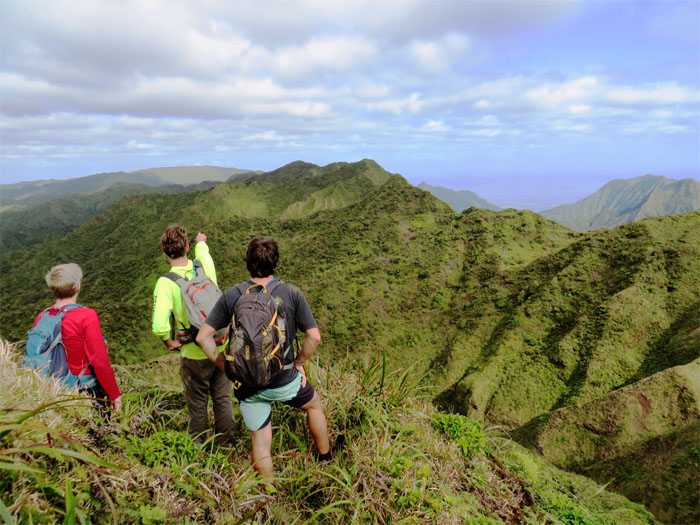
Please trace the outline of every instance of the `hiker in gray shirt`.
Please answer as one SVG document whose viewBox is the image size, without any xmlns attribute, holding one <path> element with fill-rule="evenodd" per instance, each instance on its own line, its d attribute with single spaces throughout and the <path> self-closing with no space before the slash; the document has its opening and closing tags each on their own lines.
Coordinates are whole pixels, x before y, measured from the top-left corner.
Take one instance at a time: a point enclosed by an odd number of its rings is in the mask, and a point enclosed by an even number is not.
<svg viewBox="0 0 700 525">
<path fill-rule="evenodd" d="M 278 245 L 272 238 L 254 237 L 249 244 L 245 260 L 252 279 L 226 290 L 208 316 L 197 337 L 197 342 L 209 359 L 225 372 L 234 383 L 234 395 L 239 400 L 241 412 L 252 437 L 252 456 L 254 467 L 264 480 L 271 481 L 273 477 L 273 464 L 271 454 L 272 430 L 271 421 L 271 401 L 278 401 L 306 411 L 309 428 L 317 447 L 319 461 L 329 461 L 331 456 L 327 424 L 320 398 L 307 379 L 304 364 L 314 353 L 321 340 L 319 329 L 304 295 L 296 286 L 279 281 L 272 275 L 279 259 Z M 264 341 L 256 345 L 255 340 L 261 338 L 259 333 L 249 333 L 243 324 L 248 313 L 239 313 L 244 303 L 255 306 L 254 311 L 262 304 L 274 304 L 272 319 L 267 319 L 261 324 L 264 337 L 276 336 L 270 344 L 279 343 L 267 349 Z M 245 358 L 256 361 L 256 352 L 267 354 L 259 360 L 262 367 L 268 364 L 275 369 L 271 372 L 266 369 L 270 378 L 259 381 L 253 377 L 247 380 L 243 368 Z M 229 346 L 224 355 L 218 353 L 213 337 L 215 331 L 231 324 L 235 312 L 237 316 L 236 325 L 232 327 Z M 297 328 L 306 335 L 303 345 L 295 357 L 293 349 Z M 237 347 L 247 355 L 235 357 Z"/>
</svg>

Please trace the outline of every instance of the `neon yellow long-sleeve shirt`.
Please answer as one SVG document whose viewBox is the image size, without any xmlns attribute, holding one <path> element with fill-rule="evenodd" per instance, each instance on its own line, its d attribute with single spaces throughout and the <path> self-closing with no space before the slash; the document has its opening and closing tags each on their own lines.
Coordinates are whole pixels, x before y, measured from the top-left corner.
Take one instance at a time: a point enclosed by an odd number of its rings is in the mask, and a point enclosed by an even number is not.
<svg viewBox="0 0 700 525">
<path fill-rule="evenodd" d="M 168 278 L 163 276 L 158 279 L 154 291 L 153 313 L 152 320 L 152 330 L 163 342 L 171 336 L 171 314 L 173 314 L 177 328 L 190 328 L 189 322 L 179 286 Z M 195 259 L 200 261 L 205 272 L 210 279 L 218 285 L 214 263 L 209 253 L 209 248 L 205 242 L 201 241 L 195 244 Z M 195 342 L 184 344 L 180 349 L 180 355 L 185 358 L 196 360 L 208 359 L 206 355 Z M 186 266 L 171 266 L 170 271 L 186 279 L 194 278 L 194 265 L 190 259 Z M 226 345 L 220 345 L 219 351 L 223 350 Z"/>
</svg>

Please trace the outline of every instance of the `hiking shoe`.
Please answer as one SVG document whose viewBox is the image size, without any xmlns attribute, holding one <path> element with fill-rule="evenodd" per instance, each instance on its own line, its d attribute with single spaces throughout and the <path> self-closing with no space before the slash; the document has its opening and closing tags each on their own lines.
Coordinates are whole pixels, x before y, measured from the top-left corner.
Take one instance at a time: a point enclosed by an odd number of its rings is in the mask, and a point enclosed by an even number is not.
<svg viewBox="0 0 700 525">
<path fill-rule="evenodd" d="M 344 434 L 339 434 L 337 437 L 335 442 L 331 448 L 331 452 L 335 453 L 341 450 L 345 447 L 345 438 Z"/>
<path fill-rule="evenodd" d="M 340 450 L 345 447 L 345 438 L 344 434 L 340 434 L 336 439 L 335 443 L 332 445 L 330 450 L 326 454 L 321 454 L 317 452 L 316 456 L 317 460 L 321 463 L 326 463 L 331 461 L 334 454 Z"/>
</svg>

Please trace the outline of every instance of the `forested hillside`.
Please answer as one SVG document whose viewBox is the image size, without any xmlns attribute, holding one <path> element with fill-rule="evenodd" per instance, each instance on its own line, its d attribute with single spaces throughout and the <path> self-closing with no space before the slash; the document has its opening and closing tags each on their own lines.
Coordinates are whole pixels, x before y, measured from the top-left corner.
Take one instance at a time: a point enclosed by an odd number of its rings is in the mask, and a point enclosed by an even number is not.
<svg viewBox="0 0 700 525">
<path fill-rule="evenodd" d="M 14 207 L 0 210 L 0 221 L 2 225 L 0 232 L 0 247 L 3 251 L 22 248 L 54 238 L 71 231 L 92 217 L 100 213 L 123 197 L 130 195 L 139 195 L 153 193 L 168 194 L 208 189 L 218 183 L 212 182 L 185 186 L 170 184 L 155 186 L 140 184 L 116 183 L 104 189 L 88 193 L 75 193 L 30 206 Z"/>
<path fill-rule="evenodd" d="M 356 361 L 386 356 L 387 369 L 407 368 L 438 408 L 508 430 L 564 467 L 586 471 L 596 464 L 602 481 L 607 473 L 595 451 L 575 465 L 545 447 L 543 417 L 584 404 L 609 406 L 613 418 L 628 405 L 609 403 L 611 393 L 653 384 L 668 368 L 684 367 L 700 356 L 700 212 L 650 219 L 599 232 L 580 234 L 532 212 L 511 210 L 499 212 L 471 208 L 461 213 L 368 160 L 353 164 L 337 163 L 323 167 L 297 162 L 266 174 L 253 174 L 199 193 L 129 196 L 64 236 L 0 257 L 1 336 L 14 342 L 22 339 L 37 312 L 52 301 L 42 277 L 53 264 L 72 261 L 84 267 L 85 280 L 80 302 L 99 311 L 114 363 L 140 363 L 165 352 L 150 331 L 151 294 L 156 280 L 169 268 L 158 246 L 161 233 L 170 222 L 179 222 L 194 236 L 198 230 L 205 231 L 222 288 L 247 278 L 243 256 L 248 239 L 256 234 L 272 235 L 280 244 L 281 258 L 277 275 L 305 290 L 325 338 L 319 355 L 326 364 L 349 356 Z M 676 416 L 627 442 L 619 451 L 619 461 L 649 447 L 652 440 L 675 439 L 698 421 L 698 399 L 693 393 L 682 403 L 669 403 L 659 394 L 650 409 L 671 412 Z M 691 486 L 684 486 L 666 519 L 688 515 Z M 648 493 L 658 494 L 666 486 L 651 464 L 642 464 Z M 697 463 L 690 440 L 678 439 L 677 457 L 691 466 Z M 616 487 L 635 500 L 656 505 L 640 492 L 639 485 L 619 483 Z M 546 443 L 556 442 L 548 433 Z"/>
</svg>

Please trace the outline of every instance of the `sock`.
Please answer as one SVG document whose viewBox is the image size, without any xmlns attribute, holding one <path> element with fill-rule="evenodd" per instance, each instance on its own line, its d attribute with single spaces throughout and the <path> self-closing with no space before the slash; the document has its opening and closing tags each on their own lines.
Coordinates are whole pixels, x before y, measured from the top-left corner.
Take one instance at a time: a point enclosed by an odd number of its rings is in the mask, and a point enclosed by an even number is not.
<svg viewBox="0 0 700 525">
<path fill-rule="evenodd" d="M 318 454 L 317 458 L 319 462 L 330 461 L 332 458 L 331 452 L 330 449 L 327 453 L 323 454 Z"/>
</svg>

